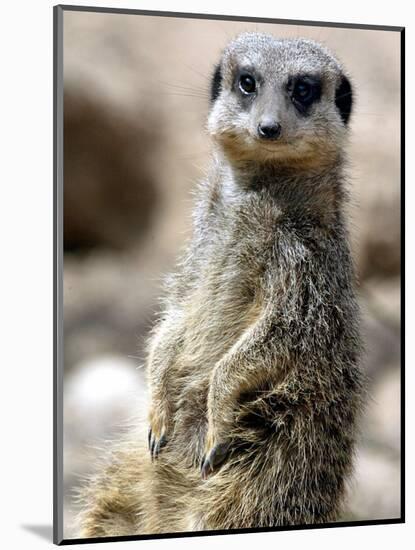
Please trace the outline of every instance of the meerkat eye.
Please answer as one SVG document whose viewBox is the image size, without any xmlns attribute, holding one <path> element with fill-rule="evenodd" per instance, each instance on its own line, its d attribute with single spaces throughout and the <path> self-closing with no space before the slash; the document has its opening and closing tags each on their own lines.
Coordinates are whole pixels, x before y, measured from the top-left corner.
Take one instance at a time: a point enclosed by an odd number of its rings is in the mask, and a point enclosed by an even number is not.
<svg viewBox="0 0 415 550">
<path fill-rule="evenodd" d="M 313 91 L 311 86 L 309 83 L 302 81 L 298 81 L 300 82 L 297 82 L 294 88 L 293 95 L 296 100 L 303 102 L 307 102 L 310 98 L 312 95 Z"/>
<path fill-rule="evenodd" d="M 291 94 L 291 98 L 295 106 L 302 112 L 309 107 L 312 103 L 320 98 L 321 92 L 321 86 L 319 81 L 310 77 L 298 78 L 295 82 L 290 82 L 288 88 Z"/>
<path fill-rule="evenodd" d="M 245 94 L 251 94 L 255 92 L 256 90 L 256 83 L 254 77 L 248 74 L 244 74 L 240 76 L 239 81 L 239 89 Z"/>
</svg>

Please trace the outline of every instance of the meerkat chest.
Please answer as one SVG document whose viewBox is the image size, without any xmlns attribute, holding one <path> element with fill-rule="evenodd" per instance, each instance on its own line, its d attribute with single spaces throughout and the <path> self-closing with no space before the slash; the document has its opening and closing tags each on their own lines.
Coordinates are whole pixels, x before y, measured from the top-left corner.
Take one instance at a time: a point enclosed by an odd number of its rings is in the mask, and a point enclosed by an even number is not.
<svg viewBox="0 0 415 550">
<path fill-rule="evenodd" d="M 268 261 L 267 252 L 267 244 L 259 240 L 256 234 L 250 231 L 243 233 L 240 227 L 235 226 L 228 233 L 206 248 L 206 255 L 198 278 L 198 282 L 188 297 L 186 305 L 187 327 L 184 349 L 185 359 L 194 365 L 200 363 L 206 364 L 207 357 L 213 365 L 231 347 L 246 328 L 253 323 L 259 314 L 261 306 L 258 288 Z"/>
</svg>

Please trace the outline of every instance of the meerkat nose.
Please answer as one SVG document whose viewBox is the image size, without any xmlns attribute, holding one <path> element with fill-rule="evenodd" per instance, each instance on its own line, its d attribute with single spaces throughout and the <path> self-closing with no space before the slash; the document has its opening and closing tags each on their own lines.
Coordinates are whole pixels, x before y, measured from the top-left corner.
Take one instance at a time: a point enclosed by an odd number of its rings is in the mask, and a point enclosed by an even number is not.
<svg viewBox="0 0 415 550">
<path fill-rule="evenodd" d="M 274 140 L 278 139 L 281 133 L 281 125 L 276 122 L 271 123 L 258 124 L 258 134 L 261 139 Z"/>
</svg>

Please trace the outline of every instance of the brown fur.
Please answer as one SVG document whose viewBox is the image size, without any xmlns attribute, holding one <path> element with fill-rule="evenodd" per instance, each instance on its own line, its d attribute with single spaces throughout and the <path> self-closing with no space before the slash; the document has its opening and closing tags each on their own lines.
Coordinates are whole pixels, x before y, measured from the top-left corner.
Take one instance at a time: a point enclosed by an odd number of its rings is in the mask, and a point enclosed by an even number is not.
<svg viewBox="0 0 415 550">
<path fill-rule="evenodd" d="M 357 414 L 361 406 L 363 390 L 359 361 L 360 352 L 359 313 L 354 291 L 354 277 L 343 213 L 344 192 L 343 147 L 347 129 L 334 97 L 343 73 L 337 61 L 322 47 L 307 40 L 279 41 L 267 35 L 241 36 L 225 50 L 221 63 L 221 88 L 212 105 L 208 126 L 214 141 L 214 156 L 208 177 L 201 186 L 195 211 L 193 239 L 175 274 L 167 285 L 165 307 L 150 339 L 147 368 L 151 402 L 149 417 L 154 461 L 146 448 L 145 434 L 130 437 L 115 450 L 111 459 L 85 491 L 82 536 L 156 533 L 214 529 L 246 528 L 328 522 L 338 518 L 353 460 Z M 308 69 L 322 74 L 322 95 L 305 117 L 297 113 L 286 94 L 284 81 L 293 72 Z M 262 87 L 249 105 L 232 87 L 237 67 L 248 65 L 262 74 Z M 254 135 L 259 121 L 271 104 L 284 123 L 281 143 L 262 144 Z"/>
</svg>

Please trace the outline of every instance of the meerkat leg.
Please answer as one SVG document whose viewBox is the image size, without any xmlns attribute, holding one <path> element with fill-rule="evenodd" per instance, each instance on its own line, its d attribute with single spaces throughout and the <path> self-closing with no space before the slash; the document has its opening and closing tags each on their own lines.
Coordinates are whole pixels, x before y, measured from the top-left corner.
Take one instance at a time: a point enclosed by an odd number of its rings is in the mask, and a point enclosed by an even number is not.
<svg viewBox="0 0 415 550">
<path fill-rule="evenodd" d="M 150 394 L 148 444 L 152 458 L 156 458 L 163 447 L 167 444 L 172 428 L 172 421 L 173 411 L 170 380 L 174 375 L 174 362 L 181 344 L 182 332 L 179 313 L 171 312 L 159 326 L 150 345 L 148 365 L 147 371 L 148 375 Z"/>
<path fill-rule="evenodd" d="M 231 442 L 229 438 L 235 419 L 237 400 L 244 392 L 253 391 L 265 381 L 270 381 L 278 377 L 278 366 L 271 349 L 267 350 L 269 343 L 268 332 L 272 318 L 265 309 L 260 318 L 247 329 L 233 347 L 219 362 L 213 370 L 208 393 L 208 428 L 205 443 L 205 453 L 201 462 L 201 472 L 204 479 L 216 470 L 226 458 L 231 447 Z"/>
</svg>

